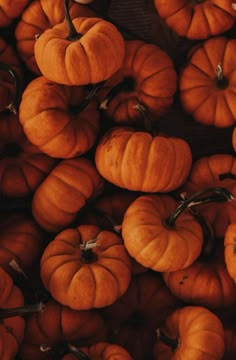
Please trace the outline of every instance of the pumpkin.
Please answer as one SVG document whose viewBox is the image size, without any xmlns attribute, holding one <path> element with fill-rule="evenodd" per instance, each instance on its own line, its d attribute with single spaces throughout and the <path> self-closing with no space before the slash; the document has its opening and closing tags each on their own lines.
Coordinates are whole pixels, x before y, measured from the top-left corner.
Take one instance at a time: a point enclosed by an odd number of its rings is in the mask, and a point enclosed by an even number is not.
<svg viewBox="0 0 236 360">
<path fill-rule="evenodd" d="M 215 241 L 214 249 L 206 256 L 201 256 L 191 265 L 189 267 L 172 272 L 167 272 L 163 273 L 163 278 L 167 286 L 174 295 L 182 300 L 186 303 L 203 306 L 213 309 L 222 308 L 227 308 L 236 304 L 236 289 L 234 281 L 230 277 L 227 271 L 224 260 L 224 252 L 222 240 L 220 239 Z"/>
<path fill-rule="evenodd" d="M 205 156 L 200 158 L 194 162 L 188 179 L 182 188 L 188 195 L 194 194 L 196 192 L 208 187 L 222 187 L 228 189 L 235 197 L 236 191 L 236 183 L 234 175 L 236 172 L 236 159 L 233 155 L 227 154 L 212 154 L 214 155 Z M 236 203 L 233 199 L 232 201 L 215 203 L 214 205 L 205 203 L 198 206 L 198 210 L 212 227 L 217 238 L 223 238 L 227 227 L 231 223 L 235 222 L 236 212 Z"/>
<path fill-rule="evenodd" d="M 168 137 L 160 135 L 152 135 L 148 132 L 120 126 L 121 127 L 113 127 L 104 134 L 98 143 L 95 153 L 95 160 L 96 166 L 100 174 L 109 182 L 121 188 L 134 191 L 151 192 L 169 192 L 178 188 L 185 182 L 189 174 L 192 163 L 192 157 L 191 150 L 188 144 L 185 140 L 174 137 Z"/>
<path fill-rule="evenodd" d="M 165 325 L 158 330 L 158 340 L 154 347 L 154 360 L 164 360 L 174 359 L 183 360 L 190 359 L 219 360 L 223 358 L 225 346 L 224 341 L 224 329 L 222 323 L 216 315 L 206 308 L 199 306 L 185 306 L 173 312 L 165 321 Z"/>
<path fill-rule="evenodd" d="M 40 345 L 56 346 L 65 341 L 75 344 L 79 346 L 91 345 L 96 342 L 106 340 L 106 331 L 103 319 L 96 310 L 76 311 L 62 305 L 51 299 L 45 306 L 44 312 L 38 313 L 33 313 L 27 317 L 26 321 L 25 334 L 24 339 L 19 350 L 19 354 L 22 360 L 32 360 L 30 359 L 41 360 L 48 359 L 47 353 L 40 350 Z"/>
<path fill-rule="evenodd" d="M 13 111 L 16 110 L 18 104 L 14 104 L 14 100 L 18 99 L 17 94 L 18 96 L 19 86 L 22 86 L 23 82 L 23 71 L 17 54 L 14 48 L 2 38 L 0 36 L 0 98 L 0 112 L 10 107 Z M 15 92 L 17 87 L 17 93 Z"/>
<path fill-rule="evenodd" d="M 22 13 L 16 25 L 15 30 L 16 47 L 19 55 L 26 65 L 28 69 L 36 75 L 40 75 L 41 73 L 35 60 L 34 51 L 34 47 L 37 37 L 41 35 L 46 29 L 51 28 L 55 25 L 64 21 L 65 14 L 64 12 L 63 1 L 59 0 L 53 0 L 53 2 L 46 0 L 32 0 Z M 95 13 L 89 8 L 79 4 L 74 1 L 70 3 L 70 14 L 72 19 L 76 17 L 88 17 L 95 16 Z"/>
<path fill-rule="evenodd" d="M 122 297 L 118 299 L 115 303 L 102 309 L 101 310 L 108 329 L 108 341 L 118 344 L 128 350 L 132 357 L 137 360 L 152 359 L 152 350 L 156 340 L 156 329 L 162 325 L 167 316 L 171 314 L 176 308 L 182 306 L 182 303 L 169 291 L 159 273 L 148 271 L 148 272 L 134 276 L 131 281 L 129 288 Z"/>
<path fill-rule="evenodd" d="M 103 307 L 111 304 L 127 290 L 131 279 L 131 268 L 130 259 L 120 237 L 116 234 L 110 231 L 102 230 L 95 226 L 91 225 L 81 225 L 75 228 L 69 228 L 62 231 L 48 244 L 41 258 L 41 278 L 45 287 L 53 297 L 55 299 L 62 304 L 78 310 L 84 310 Z"/>
<path fill-rule="evenodd" d="M 30 0 L 16 0 L 18 1 L 14 3 L 14 6 L 12 6 L 12 3 L 7 0 L 1 0 L 0 5 L 0 28 L 9 26 L 13 21 L 14 19 L 18 18 L 27 6 L 29 4 Z"/>
<path fill-rule="evenodd" d="M 85 153 L 93 146 L 98 135 L 100 114 L 97 109 L 97 103 L 94 99 L 83 109 L 83 101 L 87 95 L 84 87 L 67 86 L 54 83 L 42 76 L 31 81 L 23 92 L 22 98 L 19 110 L 19 119 L 23 127 L 25 133 L 30 142 L 36 146 L 43 152 L 52 157 L 59 158 L 70 158 L 78 156 Z"/>
<path fill-rule="evenodd" d="M 123 37 L 116 27 L 110 22 L 97 17 L 88 18 L 86 17 L 77 17 L 72 21 L 69 12 L 69 0 L 64 0 L 66 21 L 57 25 L 50 29 L 45 30 L 37 40 L 34 47 L 35 58 L 38 66 L 41 72 L 45 77 L 54 82 L 67 85 L 81 85 L 98 83 L 106 80 L 118 70 L 123 62 L 125 51 L 124 41 Z"/>
<path fill-rule="evenodd" d="M 95 167 L 91 161 L 81 157 L 78 158 L 66 159 L 59 162 L 37 189 L 34 193 L 32 201 L 32 213 L 37 223 L 44 229 L 49 232 L 54 233 L 58 232 L 65 228 L 75 220 L 78 212 L 90 201 L 98 196 L 103 190 L 104 182 L 98 173 Z"/>
<path fill-rule="evenodd" d="M 0 116 L 0 193 L 7 197 L 25 197 L 31 195 L 45 178 L 55 165 L 55 159 L 52 158 L 43 153 L 35 146 L 28 141 L 25 135 L 17 115 L 9 112 L 3 112 Z"/>
<path fill-rule="evenodd" d="M 224 238 L 224 258 L 227 270 L 230 277 L 236 282 L 236 264 L 235 260 L 236 248 L 236 224 L 232 223 L 227 227 Z"/>
<path fill-rule="evenodd" d="M 172 60 L 167 53 L 158 46 L 154 44 L 148 43 L 141 40 L 125 40 L 125 47 L 126 51 L 123 63 L 119 70 L 106 81 L 98 96 L 100 100 L 100 109 L 104 110 L 106 115 L 112 119 L 115 123 L 126 124 L 139 125 L 143 123 L 142 114 L 136 111 L 134 107 L 138 102 L 148 109 L 154 117 L 159 117 L 172 105 L 177 87 L 177 74 Z"/>
<path fill-rule="evenodd" d="M 192 50 L 186 62 L 186 65 L 181 69 L 179 77 L 180 100 L 184 110 L 191 115 L 196 121 L 206 125 L 210 125 L 218 127 L 228 127 L 235 124 L 236 110 L 235 105 L 235 68 L 234 55 L 236 48 L 236 40 L 221 36 L 209 39 Z"/>
<path fill-rule="evenodd" d="M 99 342 L 95 344 L 94 344 L 87 348 L 82 347 L 81 350 L 87 355 L 89 360 L 117 360 L 115 359 L 124 360 L 131 360 L 133 359 L 129 353 L 123 347 L 116 344 L 111 343 L 107 342 Z M 74 360 L 76 359 L 75 357 Z"/>
<path fill-rule="evenodd" d="M 174 271 L 178 269 L 185 268 L 193 263 L 200 254 L 203 242 L 203 233 L 202 228 L 198 221 L 188 211 L 184 210 L 185 204 L 178 205 L 177 201 L 168 195 L 162 194 L 149 194 L 142 195 L 132 202 L 125 213 L 122 225 L 122 235 L 126 249 L 133 258 L 139 263 L 158 272 L 170 271 Z"/>
<path fill-rule="evenodd" d="M 232 6 L 232 1 L 226 0 L 221 1 L 213 0 L 196 0 L 192 1 L 178 0 L 174 0 L 170 4 L 168 0 L 154 0 L 154 5 L 160 17 L 163 18 L 168 26 L 179 35 L 193 40 L 202 39 L 206 39 L 222 33 L 234 26 L 236 14 Z"/>
<path fill-rule="evenodd" d="M 1 316 L 0 329 L 0 356 L 2 360 L 14 359 L 16 355 L 23 340 L 25 327 L 25 320 L 21 316 L 17 315 L 10 317 L 4 316 L 4 313 L 9 311 L 9 309 L 14 308 L 20 307 L 24 305 L 24 299 L 21 291 L 18 287 L 14 285 L 12 278 L 0 267 L 0 312 Z"/>
</svg>

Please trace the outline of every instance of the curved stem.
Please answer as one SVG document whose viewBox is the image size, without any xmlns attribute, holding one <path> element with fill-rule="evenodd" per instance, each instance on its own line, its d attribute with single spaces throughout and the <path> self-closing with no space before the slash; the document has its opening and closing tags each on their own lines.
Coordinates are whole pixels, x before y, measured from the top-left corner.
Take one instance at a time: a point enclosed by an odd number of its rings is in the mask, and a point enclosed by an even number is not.
<svg viewBox="0 0 236 360">
<path fill-rule="evenodd" d="M 0 309 L 0 319 L 3 319 L 11 317 L 19 316 L 23 316 L 27 314 L 36 312 L 40 312 L 44 311 L 45 307 L 45 304 L 41 302 L 38 303 L 29 305 L 27 305 L 20 307 L 12 308 Z"/>
<path fill-rule="evenodd" d="M 134 109 L 140 112 L 143 118 L 144 124 L 144 126 L 145 130 L 151 134 L 152 134 L 153 129 L 152 122 L 150 115 L 147 114 L 147 108 L 141 104 L 139 103 L 138 103 L 132 107 L 134 108 Z"/>
<path fill-rule="evenodd" d="M 219 63 L 216 68 L 216 73 L 218 81 L 221 81 L 222 80 L 224 76 L 223 72 L 223 68 L 221 64 L 222 63 Z"/>
<path fill-rule="evenodd" d="M 228 189 L 224 188 L 216 187 L 210 187 L 212 188 L 207 188 L 203 190 L 201 190 L 195 193 L 190 197 L 180 203 L 178 207 L 169 216 L 165 221 L 165 224 L 169 227 L 173 227 L 175 226 L 175 222 L 178 217 L 184 210 L 184 209 L 195 206 L 200 205 L 206 202 L 207 198 L 207 202 L 214 201 L 230 201 L 236 198 L 234 196 Z M 209 193 L 209 192 L 217 195 L 218 196 L 209 197 L 202 199 L 198 197 L 205 194 L 205 193 Z"/>
<path fill-rule="evenodd" d="M 236 174 L 234 174 L 229 172 L 225 172 L 227 173 L 222 173 L 218 175 L 219 179 L 219 180 L 230 179 L 236 180 Z"/>
<path fill-rule="evenodd" d="M 15 114 L 16 114 L 18 108 L 21 100 L 21 86 L 19 77 L 17 73 L 12 67 L 7 64 L 3 63 L 0 62 L 0 70 L 2 70 L 8 72 L 11 76 L 13 80 L 14 87 L 14 91 L 13 100 L 6 108 L 8 109 Z"/>
<path fill-rule="evenodd" d="M 65 16 L 65 20 L 67 25 L 68 31 L 68 35 L 67 39 L 71 41 L 75 41 L 81 38 L 82 36 L 82 34 L 78 33 L 75 27 L 71 18 L 69 8 L 69 4 L 70 0 L 64 0 L 64 6 Z"/>
<path fill-rule="evenodd" d="M 168 346 L 174 351 L 178 348 L 180 340 L 178 339 L 173 339 L 167 336 L 161 329 L 157 329 L 156 332 L 157 332 L 157 336 L 158 340 L 162 342 L 166 345 Z"/>
<path fill-rule="evenodd" d="M 93 250 L 92 249 L 98 246 L 100 246 L 99 245 L 96 238 L 95 238 L 88 241 L 83 241 L 81 245 L 80 243 L 81 253 L 81 260 L 87 263 L 91 263 L 97 260 L 97 254 L 93 252 Z"/>
<path fill-rule="evenodd" d="M 221 63 L 219 63 L 216 68 L 215 73 L 216 71 L 216 78 L 214 80 L 215 87 L 219 89 L 223 89 L 227 88 L 228 84 L 228 79 L 224 76 L 223 67 Z"/>
<path fill-rule="evenodd" d="M 78 106 L 76 110 L 77 115 L 79 113 L 86 108 L 95 96 L 100 89 L 102 88 L 106 81 L 106 80 L 93 85 L 92 89 L 90 90 L 88 94 L 84 99 Z"/>
</svg>

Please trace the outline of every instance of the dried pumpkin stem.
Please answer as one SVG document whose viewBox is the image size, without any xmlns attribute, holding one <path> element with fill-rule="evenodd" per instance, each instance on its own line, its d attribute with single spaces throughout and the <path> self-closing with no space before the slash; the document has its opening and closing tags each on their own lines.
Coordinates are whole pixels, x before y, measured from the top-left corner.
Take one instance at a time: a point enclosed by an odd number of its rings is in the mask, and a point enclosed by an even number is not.
<svg viewBox="0 0 236 360">
<path fill-rule="evenodd" d="M 161 329 L 158 329 L 156 330 L 158 341 L 164 342 L 163 343 L 168 346 L 174 351 L 178 348 L 180 341 L 179 339 L 173 339 L 166 335 Z"/>
<path fill-rule="evenodd" d="M 102 88 L 106 81 L 102 81 L 98 83 L 93 85 L 92 89 L 90 90 L 88 94 L 84 99 L 78 106 L 76 110 L 76 112 L 77 114 L 84 110 L 94 98 L 99 90 Z"/>
<path fill-rule="evenodd" d="M 219 63 L 216 68 L 215 73 L 216 71 L 216 78 L 214 80 L 214 84 L 216 88 L 220 89 L 224 90 L 223 89 L 227 88 L 228 84 L 228 79 L 224 76 L 223 67 L 221 63 Z"/>
<path fill-rule="evenodd" d="M 12 308 L 0 309 L 0 319 L 11 318 L 9 317 L 19 316 L 23 316 L 29 314 L 29 313 L 40 312 L 44 311 L 45 307 L 45 305 L 43 302 L 39 302 L 39 303 L 27 305 L 20 307 Z"/>
<path fill-rule="evenodd" d="M 97 257 L 96 253 L 93 252 L 93 248 L 99 246 L 99 245 L 96 238 L 95 238 L 88 241 L 83 241 L 81 245 L 80 243 L 81 253 L 81 260 L 87 263 L 91 263 L 95 261 L 96 261 Z"/>
<path fill-rule="evenodd" d="M 64 0 L 64 4 L 65 20 L 67 25 L 68 31 L 68 33 L 67 40 L 74 41 L 75 41 L 81 38 L 82 36 L 82 34 L 78 33 L 75 27 L 71 18 L 69 8 L 69 4 L 70 0 Z"/>
<path fill-rule="evenodd" d="M 236 198 L 234 196 L 228 189 L 224 188 L 216 187 L 210 187 L 212 188 L 207 188 L 203 190 L 199 191 L 195 193 L 190 197 L 180 203 L 179 205 L 173 212 L 165 221 L 165 224 L 169 227 L 174 227 L 177 219 L 180 214 L 187 208 L 203 204 L 203 203 L 213 201 L 211 202 L 218 201 L 230 201 Z M 212 197 L 198 198 L 202 195 L 209 192 L 214 194 L 213 195 Z"/>
<path fill-rule="evenodd" d="M 153 129 L 151 117 L 149 116 L 147 112 L 147 108 L 141 104 L 139 103 L 133 106 L 133 108 L 139 112 L 140 112 L 143 118 L 144 122 L 144 127 L 147 132 L 152 133 Z"/>
<path fill-rule="evenodd" d="M 99 108 L 101 110 L 107 110 L 110 103 L 119 93 L 124 92 L 128 92 L 133 91 L 133 90 L 135 86 L 135 80 L 131 77 L 125 77 L 122 81 L 113 87 L 112 87 L 110 91 L 104 100 L 100 103 Z"/>
<path fill-rule="evenodd" d="M 46 353 L 55 360 L 61 360 L 61 358 L 65 355 L 70 353 L 74 355 L 77 359 L 82 360 L 90 360 L 88 356 L 81 350 L 72 345 L 67 343 L 68 342 L 61 342 L 53 346 L 49 346 L 46 344 L 41 344 L 40 347 L 40 351 Z"/>
<path fill-rule="evenodd" d="M 12 102 L 6 107 L 8 110 L 14 114 L 16 114 L 21 100 L 21 86 L 19 77 L 17 73 L 12 67 L 7 64 L 3 63 L 0 63 L 0 70 L 2 70 L 9 73 L 11 76 L 13 80 L 14 88 L 14 93 Z"/>
</svg>

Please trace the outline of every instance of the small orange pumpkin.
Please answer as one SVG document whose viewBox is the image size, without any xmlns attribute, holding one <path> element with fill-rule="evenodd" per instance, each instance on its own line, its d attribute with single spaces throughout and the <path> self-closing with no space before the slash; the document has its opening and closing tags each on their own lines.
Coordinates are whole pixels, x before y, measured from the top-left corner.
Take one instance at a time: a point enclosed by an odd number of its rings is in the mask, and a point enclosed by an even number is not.
<svg viewBox="0 0 236 360">
<path fill-rule="evenodd" d="M 227 270 L 230 277 L 236 282 L 236 223 L 232 223 L 227 227 L 224 238 L 224 257 Z"/>
<path fill-rule="evenodd" d="M 41 72 L 45 77 L 54 82 L 67 85 L 81 85 L 98 83 L 106 80 L 118 70 L 122 64 L 125 53 L 125 48 L 123 36 L 114 25 L 110 22 L 97 17 L 90 18 L 84 17 L 77 17 L 72 21 L 69 12 L 69 0 L 64 0 L 66 21 L 44 31 L 37 40 L 34 47 L 35 58 L 38 66 Z"/>
<path fill-rule="evenodd" d="M 87 348 L 82 347 L 81 350 L 86 354 L 87 354 L 89 360 L 118 360 L 133 360 L 133 359 L 129 353 L 123 347 L 116 344 L 105 342 L 99 342 L 95 344 L 94 344 Z M 73 359 L 76 360 L 76 358 Z"/>
<path fill-rule="evenodd" d="M 27 6 L 29 4 L 30 0 L 18 0 L 14 2 L 14 6 L 13 7 L 12 3 L 7 0 L 1 0 L 0 3 L 0 28 L 9 26 L 12 23 L 14 19 L 18 18 Z"/>
</svg>

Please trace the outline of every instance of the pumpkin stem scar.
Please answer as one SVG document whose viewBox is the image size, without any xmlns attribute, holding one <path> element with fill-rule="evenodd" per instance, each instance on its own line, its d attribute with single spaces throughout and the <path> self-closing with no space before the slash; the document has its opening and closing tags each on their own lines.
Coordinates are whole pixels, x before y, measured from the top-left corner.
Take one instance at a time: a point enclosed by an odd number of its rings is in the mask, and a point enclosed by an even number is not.
<svg viewBox="0 0 236 360">
<path fill-rule="evenodd" d="M 6 64 L 0 62 L 0 70 L 2 70 L 9 73 L 13 80 L 14 88 L 14 93 L 12 102 L 5 108 L 7 109 L 14 114 L 18 113 L 17 112 L 17 110 L 21 101 L 21 94 L 22 94 L 20 81 L 19 77 L 17 73 L 13 68 Z"/>
<path fill-rule="evenodd" d="M 19 307 L 13 308 L 8 308 L 0 309 L 0 319 L 11 318 L 9 317 L 19 316 L 23 316 L 27 314 L 37 312 L 41 312 L 45 310 L 45 305 L 43 302 L 39 302 L 39 303 L 27 305 Z"/>
<path fill-rule="evenodd" d="M 158 328 L 156 331 L 158 340 L 159 341 L 163 342 L 164 344 L 168 346 L 174 351 L 178 348 L 180 341 L 179 339 L 173 339 L 166 335 L 162 330 Z"/>
<path fill-rule="evenodd" d="M 230 179 L 236 180 L 236 174 L 235 174 L 228 172 L 226 173 L 222 173 L 218 175 L 219 179 L 219 180 Z"/>
<path fill-rule="evenodd" d="M 64 0 L 64 5 L 65 17 L 66 25 L 67 23 L 68 33 L 67 40 L 71 41 L 75 41 L 81 38 L 82 36 L 82 34 L 78 33 L 74 25 L 69 12 L 69 4 L 70 0 Z"/>
<path fill-rule="evenodd" d="M 101 110 L 107 110 L 110 103 L 120 92 L 130 92 L 134 90 L 135 86 L 135 81 L 133 77 L 129 76 L 127 76 L 119 83 L 112 87 L 110 91 L 104 100 L 100 103 L 99 108 Z"/>
<path fill-rule="evenodd" d="M 183 201 L 180 202 L 180 203 L 174 211 L 168 217 L 165 221 L 165 225 L 168 227 L 172 227 L 172 229 L 175 225 L 175 222 L 179 215 L 187 208 L 203 204 L 203 203 L 217 201 L 230 201 L 236 198 L 234 196 L 228 189 L 224 188 L 216 187 L 210 187 L 212 188 L 207 188 L 199 191 L 195 193 L 191 196 Z M 199 196 L 203 195 L 206 193 L 213 193 L 215 196 L 200 198 L 199 200 Z"/>
</svg>

